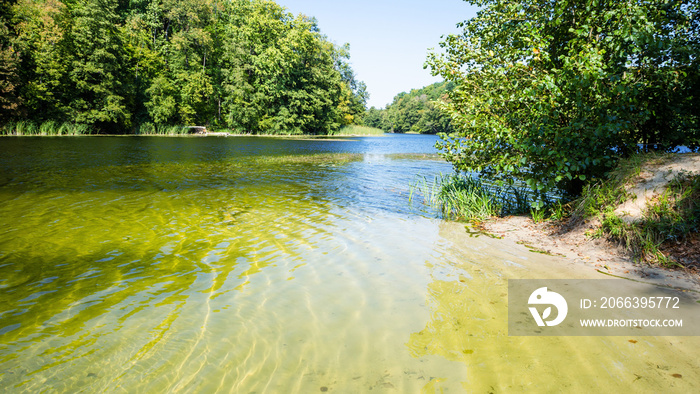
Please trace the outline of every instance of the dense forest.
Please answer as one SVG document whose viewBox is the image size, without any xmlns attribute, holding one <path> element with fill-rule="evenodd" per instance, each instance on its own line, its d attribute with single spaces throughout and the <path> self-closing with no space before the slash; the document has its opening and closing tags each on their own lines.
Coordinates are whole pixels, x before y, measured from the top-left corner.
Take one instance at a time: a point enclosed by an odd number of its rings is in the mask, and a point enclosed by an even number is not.
<svg viewBox="0 0 700 394">
<path fill-rule="evenodd" d="M 344 125 L 361 123 L 368 95 L 364 83 L 357 81 L 349 64 L 349 47 L 334 45 L 319 31 L 315 19 L 300 15 L 295 17 L 275 2 L 259 0 L 4 0 L 0 6 L 0 125 L 27 119 L 37 123 L 68 122 L 85 126 L 94 131 L 109 133 L 147 132 L 170 125 L 199 125 L 245 133 L 324 134 L 331 133 Z"/>
<path fill-rule="evenodd" d="M 425 134 L 448 133 L 453 132 L 450 118 L 440 108 L 448 94 L 455 86 L 453 82 L 440 82 L 418 89 L 413 89 L 409 93 L 403 92 L 394 97 L 393 101 L 383 109 L 369 108 L 365 120 L 365 125 L 382 129 L 388 132 L 401 133 L 412 132 Z"/>
</svg>

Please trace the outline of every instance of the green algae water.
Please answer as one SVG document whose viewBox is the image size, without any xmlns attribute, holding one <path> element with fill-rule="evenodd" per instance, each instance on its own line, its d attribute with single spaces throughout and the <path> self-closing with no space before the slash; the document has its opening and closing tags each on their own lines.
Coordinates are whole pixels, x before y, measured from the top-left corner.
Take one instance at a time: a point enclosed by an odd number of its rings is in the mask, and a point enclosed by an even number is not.
<svg viewBox="0 0 700 394">
<path fill-rule="evenodd" d="M 108 137 L 0 138 L 0 390 L 6 392 L 188 392 L 281 393 L 589 391 L 697 392 L 700 387 L 699 341 L 692 337 L 507 337 L 507 278 L 587 278 L 560 258 L 529 253 L 525 248 L 506 247 L 502 240 L 469 236 L 462 225 L 439 220 L 428 208 L 407 203 L 409 184 L 418 176 L 432 177 L 452 169 L 434 154 L 435 136 L 398 136 L 334 139 Z"/>
</svg>

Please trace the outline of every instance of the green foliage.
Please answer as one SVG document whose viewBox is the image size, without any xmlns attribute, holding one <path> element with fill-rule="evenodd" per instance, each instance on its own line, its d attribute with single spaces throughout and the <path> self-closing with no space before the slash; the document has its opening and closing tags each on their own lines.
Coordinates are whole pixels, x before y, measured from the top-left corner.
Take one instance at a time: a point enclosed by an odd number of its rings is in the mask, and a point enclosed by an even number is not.
<svg viewBox="0 0 700 394">
<path fill-rule="evenodd" d="M 87 124 L 103 132 L 125 133 L 153 127 L 159 131 L 169 125 L 202 125 L 241 133 L 328 134 L 345 125 L 361 124 L 367 98 L 366 85 L 356 80 L 349 63 L 349 47 L 335 45 L 320 33 L 315 20 L 302 15 L 295 17 L 273 1 L 261 0 L 144 0 L 127 2 L 116 0 L 19 0 L 14 4 L 0 6 L 0 90 L 0 122 L 27 119 Z"/>
<path fill-rule="evenodd" d="M 382 129 L 389 132 L 402 133 L 410 132 L 426 134 L 451 133 L 452 129 L 450 117 L 440 109 L 439 103 L 447 99 L 447 93 L 454 87 L 454 83 L 440 82 L 419 89 L 415 89 L 408 93 L 403 92 L 394 97 L 392 104 L 383 109 L 379 110 L 373 107 L 368 110 L 365 116 L 365 124 Z"/>
<path fill-rule="evenodd" d="M 146 89 L 146 93 L 150 99 L 145 104 L 151 119 L 157 124 L 169 124 L 178 120 L 178 109 L 176 93 L 177 91 L 166 75 L 160 75 L 154 78 L 150 86 Z M 144 123 L 149 125 L 149 122 Z"/>
<path fill-rule="evenodd" d="M 227 126 L 239 131 L 256 133 L 270 131 L 276 134 L 326 134 L 339 128 L 349 110 L 347 97 L 352 95 L 349 86 L 342 78 L 343 50 L 329 43 L 318 31 L 315 21 L 302 16 L 293 18 L 273 2 L 252 3 L 249 16 L 241 22 L 241 27 L 233 25 L 227 32 L 225 58 L 230 64 L 243 66 L 223 69 L 225 89 L 232 93 L 222 103 Z"/>
<path fill-rule="evenodd" d="M 431 53 L 427 62 L 433 72 L 456 84 L 442 106 L 451 116 L 456 132 L 442 137 L 441 152 L 459 171 L 472 172 L 507 183 L 519 178 L 540 194 L 559 189 L 576 196 L 585 183 L 601 178 L 622 157 L 636 151 L 640 142 L 645 149 L 673 150 L 678 144 L 697 149 L 700 142 L 700 128 L 698 122 L 699 52 L 698 1 L 565 1 L 549 2 L 533 1 L 484 0 L 470 2 L 483 7 L 474 19 L 464 22 L 462 34 L 448 36 L 441 45 L 445 54 Z"/>
<path fill-rule="evenodd" d="M 16 93 L 19 88 L 19 71 L 20 59 L 18 54 L 14 47 L 14 43 L 12 39 L 12 31 L 10 2 L 3 2 L 0 6 L 0 124 L 5 121 L 11 118 L 13 113 L 19 108 L 19 99 Z"/>
<path fill-rule="evenodd" d="M 69 121 L 67 105 L 71 98 L 66 94 L 70 84 L 68 78 L 71 58 L 68 33 L 70 16 L 70 10 L 60 1 L 38 0 L 19 0 L 11 7 L 11 18 L 14 29 L 9 39 L 20 60 L 18 75 L 20 88 L 13 92 L 14 100 L 23 104 L 11 119 L 16 120 L 27 118 L 41 121 L 50 119 L 65 121 Z"/>
<path fill-rule="evenodd" d="M 75 4 L 70 13 L 71 25 L 68 32 L 70 39 L 69 47 L 71 56 L 69 79 L 72 88 L 65 92 L 70 99 L 67 104 L 69 117 L 76 122 L 95 126 L 100 129 L 109 130 L 113 127 L 128 127 L 130 123 L 130 115 L 125 104 L 125 93 L 121 79 L 126 76 L 123 68 L 126 58 L 118 29 L 119 17 L 116 12 L 117 0 L 87 0 Z"/>
</svg>

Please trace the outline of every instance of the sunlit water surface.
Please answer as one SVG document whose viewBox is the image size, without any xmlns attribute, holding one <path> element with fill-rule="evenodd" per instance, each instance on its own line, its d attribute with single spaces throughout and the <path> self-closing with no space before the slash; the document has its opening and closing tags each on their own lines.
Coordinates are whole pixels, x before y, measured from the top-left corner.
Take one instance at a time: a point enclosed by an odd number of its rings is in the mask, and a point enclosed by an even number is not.
<svg viewBox="0 0 700 394">
<path fill-rule="evenodd" d="M 418 176 L 433 177 L 452 168 L 434 155 L 434 136 L 391 136 L 336 140 L 292 140 L 268 138 L 130 138 L 122 137 L 2 138 L 0 142 L 0 388 L 3 392 L 233 392 L 237 393 L 392 392 L 616 391 L 633 388 L 636 392 L 697 392 L 700 367 L 697 338 L 661 338 L 593 337 L 528 338 L 507 336 L 507 278 L 583 277 L 561 259 L 528 253 L 527 249 L 505 248 L 501 240 L 469 236 L 462 225 L 441 220 L 422 204 L 408 204 L 409 184 Z"/>
</svg>

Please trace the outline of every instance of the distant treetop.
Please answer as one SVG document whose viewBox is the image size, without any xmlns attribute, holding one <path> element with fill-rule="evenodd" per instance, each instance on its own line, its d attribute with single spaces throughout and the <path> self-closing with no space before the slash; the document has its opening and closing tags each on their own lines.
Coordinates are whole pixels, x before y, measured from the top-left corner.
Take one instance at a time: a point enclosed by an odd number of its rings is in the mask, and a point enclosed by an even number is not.
<svg viewBox="0 0 700 394">
<path fill-rule="evenodd" d="M 366 125 L 383 129 L 388 132 L 401 133 L 412 132 L 425 134 L 448 133 L 452 132 L 451 119 L 440 109 L 447 99 L 447 93 L 454 88 L 454 82 L 439 82 L 419 89 L 413 89 L 409 93 L 403 92 L 396 95 L 393 100 L 385 109 L 377 109 L 373 107 L 368 111 L 365 120 Z"/>
</svg>

